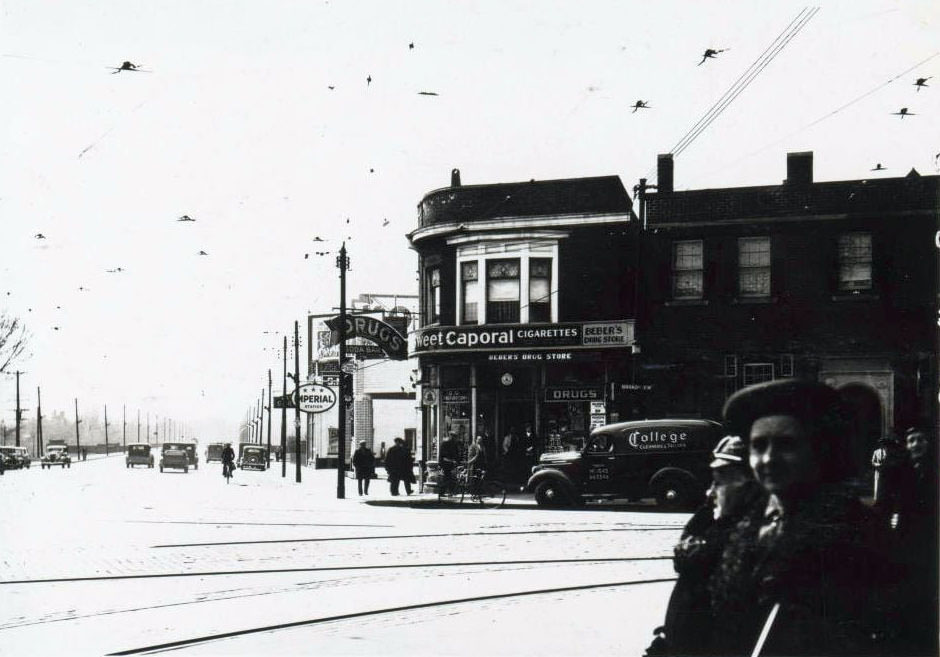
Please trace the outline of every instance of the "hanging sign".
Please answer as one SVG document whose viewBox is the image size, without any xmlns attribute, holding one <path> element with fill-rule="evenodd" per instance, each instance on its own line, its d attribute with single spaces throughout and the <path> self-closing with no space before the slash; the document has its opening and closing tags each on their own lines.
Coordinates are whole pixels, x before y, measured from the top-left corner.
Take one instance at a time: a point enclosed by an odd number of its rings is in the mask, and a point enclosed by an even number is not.
<svg viewBox="0 0 940 657">
<path fill-rule="evenodd" d="M 322 413 L 331 409 L 336 404 L 336 394 L 333 389 L 320 384 L 312 383 L 307 383 L 300 386 L 297 393 L 298 403 L 300 410 L 307 413 Z"/>
</svg>

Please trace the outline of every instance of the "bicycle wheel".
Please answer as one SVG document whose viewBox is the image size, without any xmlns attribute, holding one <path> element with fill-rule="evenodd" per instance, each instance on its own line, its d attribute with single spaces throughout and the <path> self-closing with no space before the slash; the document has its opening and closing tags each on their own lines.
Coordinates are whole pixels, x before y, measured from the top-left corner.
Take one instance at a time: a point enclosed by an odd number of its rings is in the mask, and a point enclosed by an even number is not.
<svg viewBox="0 0 940 657">
<path fill-rule="evenodd" d="M 482 482 L 481 488 L 479 493 L 478 500 L 480 504 L 483 508 L 496 508 L 500 507 L 504 504 L 507 492 L 505 486 L 498 482 L 490 480 Z"/>
</svg>

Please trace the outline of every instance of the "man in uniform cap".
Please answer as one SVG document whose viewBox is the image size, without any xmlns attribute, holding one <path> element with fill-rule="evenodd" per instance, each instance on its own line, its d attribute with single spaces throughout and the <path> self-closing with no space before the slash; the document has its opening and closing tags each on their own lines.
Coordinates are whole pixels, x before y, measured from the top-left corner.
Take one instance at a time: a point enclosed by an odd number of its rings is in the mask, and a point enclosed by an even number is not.
<svg viewBox="0 0 940 657">
<path fill-rule="evenodd" d="M 713 481 L 707 493 L 707 501 L 693 516 L 685 526 L 680 541 L 674 548 L 674 565 L 678 578 L 668 603 L 664 625 L 655 630 L 656 637 L 647 651 L 647 655 L 710 655 L 711 609 L 708 582 L 728 541 L 729 534 L 745 513 L 762 510 L 766 502 L 766 493 L 756 481 L 748 463 L 748 446 L 740 436 L 727 435 L 718 442 L 712 453 L 710 465 Z"/>
<path fill-rule="evenodd" d="M 724 409 L 725 425 L 749 442 L 749 462 L 757 479 L 770 495 L 762 513 L 746 515 L 732 533 L 710 586 L 714 620 L 712 651 L 716 654 L 831 655 L 889 654 L 891 647 L 885 644 L 885 610 L 889 600 L 884 559 L 874 517 L 844 484 L 850 470 L 846 408 L 836 390 L 819 382 L 785 379 L 743 388 L 728 399 Z"/>
</svg>

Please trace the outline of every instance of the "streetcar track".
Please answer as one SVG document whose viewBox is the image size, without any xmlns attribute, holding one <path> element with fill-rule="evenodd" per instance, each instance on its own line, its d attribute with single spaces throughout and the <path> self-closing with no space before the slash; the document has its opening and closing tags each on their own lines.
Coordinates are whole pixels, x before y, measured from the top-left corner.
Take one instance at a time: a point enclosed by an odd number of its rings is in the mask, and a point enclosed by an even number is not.
<svg viewBox="0 0 940 657">
<path fill-rule="evenodd" d="M 396 525 L 379 524 L 340 524 L 318 523 L 275 523 L 253 522 L 238 522 L 220 521 L 216 522 L 208 521 L 183 521 L 161 520 L 126 520 L 125 522 L 131 523 L 152 524 L 174 524 L 224 526 L 229 525 L 236 526 L 301 526 L 324 527 L 356 527 L 363 528 L 367 527 L 378 528 L 391 528 Z"/>
<path fill-rule="evenodd" d="M 540 564 L 598 563 L 669 560 L 673 556 L 644 556 L 642 557 L 627 557 L 520 560 L 431 563 L 334 566 L 237 570 L 133 574 L 11 580 L 0 581 L 0 585 L 19 585 L 120 580 L 153 579 L 185 577 L 200 577 L 308 572 L 375 570 L 422 568 L 436 568 Z"/>
<path fill-rule="evenodd" d="M 176 650 L 191 646 L 227 639 L 254 634 L 361 618 L 446 606 L 503 599 L 597 589 L 670 582 L 675 581 L 675 577 L 641 580 L 633 580 L 520 591 L 450 599 L 356 612 L 303 620 L 219 633 L 157 644 L 108 653 L 108 657 L 115 656 L 156 653 Z"/>
<path fill-rule="evenodd" d="M 198 547 L 212 547 L 236 545 L 249 545 L 295 543 L 403 539 L 432 538 L 447 538 L 451 537 L 547 534 L 599 533 L 610 532 L 639 531 L 678 531 L 681 527 L 657 526 L 641 526 L 601 529 L 545 530 L 527 530 L 492 532 L 459 532 L 432 534 L 352 536 L 346 537 L 327 537 L 279 539 L 194 543 L 164 544 L 149 546 L 154 549 L 171 548 Z"/>
</svg>

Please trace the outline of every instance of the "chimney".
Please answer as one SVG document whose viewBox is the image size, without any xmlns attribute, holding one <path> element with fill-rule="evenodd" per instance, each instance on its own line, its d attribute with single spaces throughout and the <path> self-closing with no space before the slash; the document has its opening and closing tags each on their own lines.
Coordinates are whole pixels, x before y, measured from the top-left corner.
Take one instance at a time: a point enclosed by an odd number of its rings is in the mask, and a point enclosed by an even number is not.
<svg viewBox="0 0 940 657">
<path fill-rule="evenodd" d="M 457 187 L 461 186 L 460 173 L 460 169 L 454 168 L 451 172 L 451 187 Z"/>
<path fill-rule="evenodd" d="M 813 183 L 813 151 L 806 151 L 804 152 L 792 152 L 787 154 L 787 179 L 784 181 L 786 185 L 797 186 L 807 186 Z"/>
<path fill-rule="evenodd" d="M 657 161 L 657 184 L 656 188 L 659 193 L 668 193 L 674 191 L 674 166 L 673 155 L 671 154 L 659 154 Z"/>
</svg>

